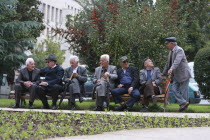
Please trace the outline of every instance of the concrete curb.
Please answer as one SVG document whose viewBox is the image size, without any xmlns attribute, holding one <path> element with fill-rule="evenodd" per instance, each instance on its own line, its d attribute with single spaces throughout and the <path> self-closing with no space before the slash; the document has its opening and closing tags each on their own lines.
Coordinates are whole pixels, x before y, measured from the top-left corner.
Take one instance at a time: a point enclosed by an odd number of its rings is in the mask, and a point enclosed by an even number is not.
<svg viewBox="0 0 210 140">
<path fill-rule="evenodd" d="M 55 110 L 39 109 L 22 109 L 4 108 L 0 108 L 0 111 L 9 111 L 20 112 L 31 111 L 38 112 L 55 113 L 72 113 L 83 114 L 87 113 L 92 114 L 99 114 L 116 115 L 131 115 L 138 116 L 136 115 L 142 116 L 146 116 L 153 117 L 157 116 L 162 117 L 174 117 L 183 118 L 187 116 L 189 118 L 198 118 L 202 117 L 206 118 L 210 118 L 210 113 L 160 113 L 156 112 L 152 113 L 151 112 L 147 113 L 137 112 L 110 112 L 100 111 L 102 112 L 94 111 L 89 111 L 87 110 L 83 111 L 75 110 L 77 111 L 67 110 Z"/>
</svg>

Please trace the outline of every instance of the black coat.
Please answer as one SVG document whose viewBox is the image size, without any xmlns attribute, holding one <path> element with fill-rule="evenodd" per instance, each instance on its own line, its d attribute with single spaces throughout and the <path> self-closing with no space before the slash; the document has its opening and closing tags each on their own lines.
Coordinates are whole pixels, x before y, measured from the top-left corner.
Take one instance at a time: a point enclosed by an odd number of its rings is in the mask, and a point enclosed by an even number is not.
<svg viewBox="0 0 210 140">
<path fill-rule="evenodd" d="M 132 66 L 130 66 L 125 70 L 130 73 L 133 80 L 131 84 L 131 88 L 132 87 L 134 88 L 132 89 L 139 88 L 139 73 L 137 68 Z M 122 71 L 123 72 L 122 68 L 119 68 L 117 71 L 118 78 L 117 81 L 118 86 L 120 83 L 120 79 Z"/>
<path fill-rule="evenodd" d="M 62 85 L 62 79 L 64 75 L 64 69 L 58 65 L 55 66 L 57 67 L 52 68 L 46 67 L 40 70 L 40 76 L 44 76 L 45 78 L 45 82 L 47 82 L 49 87 L 50 87 L 56 84 Z"/>
</svg>

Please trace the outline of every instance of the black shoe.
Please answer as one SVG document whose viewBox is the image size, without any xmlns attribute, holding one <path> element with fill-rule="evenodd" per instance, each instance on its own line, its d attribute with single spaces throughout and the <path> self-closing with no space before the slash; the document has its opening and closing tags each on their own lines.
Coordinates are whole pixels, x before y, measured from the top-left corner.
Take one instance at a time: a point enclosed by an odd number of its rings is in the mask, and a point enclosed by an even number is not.
<svg viewBox="0 0 210 140">
<path fill-rule="evenodd" d="M 29 101 L 29 109 L 34 109 L 33 104 L 33 102 Z"/>
<path fill-rule="evenodd" d="M 75 105 L 72 105 L 71 108 L 71 110 L 76 110 L 76 109 Z"/>
<path fill-rule="evenodd" d="M 83 97 L 80 97 L 79 100 L 80 104 L 81 103 L 84 101 Z"/>
<path fill-rule="evenodd" d="M 140 112 L 149 112 L 149 108 L 147 107 L 142 107 L 144 108 L 140 109 Z"/>
<path fill-rule="evenodd" d="M 34 109 L 34 106 L 33 105 L 29 105 L 29 109 Z"/>
<path fill-rule="evenodd" d="M 97 107 L 92 110 L 94 111 L 103 111 L 103 108 L 99 106 L 97 106 Z"/>
<path fill-rule="evenodd" d="M 21 107 L 17 104 L 16 103 L 13 107 L 12 105 L 12 108 L 19 108 Z"/>
<path fill-rule="evenodd" d="M 178 111 L 181 112 L 188 108 L 189 104 L 189 102 L 185 102 L 187 103 L 182 104 L 179 109 Z"/>
<path fill-rule="evenodd" d="M 113 110 L 118 111 L 125 111 L 127 109 L 127 105 L 125 104 L 122 105 L 114 108 L 116 109 Z"/>
<path fill-rule="evenodd" d="M 57 108 L 56 104 L 55 106 L 54 104 L 52 107 L 52 110 L 56 110 Z"/>
</svg>

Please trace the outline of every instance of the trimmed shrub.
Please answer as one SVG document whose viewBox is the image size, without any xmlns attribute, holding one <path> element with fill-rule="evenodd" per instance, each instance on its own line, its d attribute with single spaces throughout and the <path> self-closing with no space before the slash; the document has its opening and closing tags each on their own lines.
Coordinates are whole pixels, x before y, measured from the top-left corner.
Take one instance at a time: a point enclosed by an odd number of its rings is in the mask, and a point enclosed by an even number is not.
<svg viewBox="0 0 210 140">
<path fill-rule="evenodd" d="M 201 90 L 201 92 L 205 97 L 206 98 L 210 98 L 210 48 L 208 47 L 209 48 L 204 48 L 199 50 L 195 57 L 194 66 L 195 80 L 198 82 L 200 90 Z"/>
</svg>

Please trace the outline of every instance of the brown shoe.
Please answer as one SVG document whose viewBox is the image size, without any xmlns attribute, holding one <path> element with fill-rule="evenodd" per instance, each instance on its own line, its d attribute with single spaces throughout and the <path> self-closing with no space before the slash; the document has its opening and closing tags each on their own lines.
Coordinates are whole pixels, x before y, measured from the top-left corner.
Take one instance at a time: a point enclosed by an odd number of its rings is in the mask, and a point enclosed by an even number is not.
<svg viewBox="0 0 210 140">
<path fill-rule="evenodd" d="M 189 106 L 189 102 L 185 102 L 187 103 L 182 104 L 179 109 L 178 111 L 181 112 L 184 110 Z"/>
</svg>

